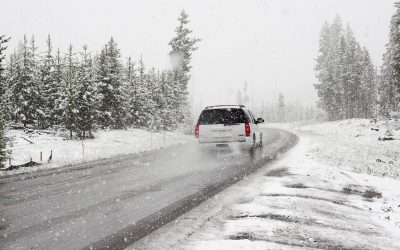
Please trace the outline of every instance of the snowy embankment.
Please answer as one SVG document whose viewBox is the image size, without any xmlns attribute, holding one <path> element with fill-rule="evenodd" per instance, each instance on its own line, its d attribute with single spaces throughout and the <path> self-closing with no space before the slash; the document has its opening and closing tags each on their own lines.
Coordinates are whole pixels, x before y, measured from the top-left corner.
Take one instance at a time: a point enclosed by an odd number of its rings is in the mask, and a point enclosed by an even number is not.
<svg viewBox="0 0 400 250">
<path fill-rule="evenodd" d="M 60 167 L 68 165 L 117 156 L 135 153 L 140 153 L 191 141 L 192 137 L 179 132 L 153 133 L 144 130 L 136 129 L 129 129 L 127 130 L 121 130 L 99 131 L 95 134 L 95 138 L 82 141 L 80 140 L 69 140 L 51 133 L 46 133 L 38 131 L 27 133 L 21 130 L 11 130 L 7 132 L 7 136 L 13 139 L 12 148 L 12 156 L 11 165 L 19 165 L 28 162 L 32 159 L 32 161 L 47 164 L 33 167 L 25 167 L 10 171 L 0 171 L 0 177 L 21 173 L 31 172 Z M 52 159 L 51 163 L 46 163 L 50 156 L 52 151 Z M 42 162 L 39 158 L 42 151 Z"/>
<path fill-rule="evenodd" d="M 363 120 L 349 120 L 338 122 L 333 122 L 320 125 L 306 126 L 300 129 L 300 132 L 306 132 L 314 133 L 315 137 L 313 149 L 312 153 L 319 159 L 324 162 L 342 169 L 362 173 L 380 176 L 387 176 L 395 178 L 400 178 L 400 122 L 392 120 L 390 121 L 379 121 L 375 123 L 365 119 Z"/>
<path fill-rule="evenodd" d="M 388 128 L 396 139 L 399 132 L 396 122 L 371 124 L 368 120 L 351 120 L 305 126 L 285 126 L 299 135 L 299 144 L 280 159 L 266 166 L 250 176 L 220 193 L 171 223 L 133 245 L 130 249 L 163 249 L 167 248 L 188 249 L 301 249 L 308 248 L 341 249 L 400 249 L 400 180 L 398 174 L 399 141 L 379 141 L 385 134 Z"/>
</svg>

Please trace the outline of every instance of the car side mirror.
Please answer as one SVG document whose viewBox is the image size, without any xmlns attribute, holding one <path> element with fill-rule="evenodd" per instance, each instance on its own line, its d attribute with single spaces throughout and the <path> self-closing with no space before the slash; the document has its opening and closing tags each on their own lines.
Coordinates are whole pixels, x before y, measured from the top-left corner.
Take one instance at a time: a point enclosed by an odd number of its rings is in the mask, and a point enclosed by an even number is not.
<svg viewBox="0 0 400 250">
<path fill-rule="evenodd" d="M 256 122 L 257 124 L 260 123 L 264 123 L 264 119 L 262 118 L 258 118 Z"/>
</svg>

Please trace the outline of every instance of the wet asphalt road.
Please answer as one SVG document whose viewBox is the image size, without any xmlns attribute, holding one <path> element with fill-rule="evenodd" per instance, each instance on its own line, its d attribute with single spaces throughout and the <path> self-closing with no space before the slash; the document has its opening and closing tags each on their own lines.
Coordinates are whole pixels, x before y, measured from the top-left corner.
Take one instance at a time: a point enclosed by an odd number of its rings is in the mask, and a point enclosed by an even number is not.
<svg viewBox="0 0 400 250">
<path fill-rule="evenodd" d="M 264 147 L 251 154 L 242 154 L 235 152 L 221 152 L 213 154 L 199 154 L 195 142 L 139 155 L 131 155 L 49 171 L 0 179 L 0 249 L 122 249 L 197 205 L 209 197 L 242 178 L 275 157 L 279 153 L 288 149 L 295 143 L 296 137 L 292 134 L 280 130 L 264 129 Z"/>
</svg>

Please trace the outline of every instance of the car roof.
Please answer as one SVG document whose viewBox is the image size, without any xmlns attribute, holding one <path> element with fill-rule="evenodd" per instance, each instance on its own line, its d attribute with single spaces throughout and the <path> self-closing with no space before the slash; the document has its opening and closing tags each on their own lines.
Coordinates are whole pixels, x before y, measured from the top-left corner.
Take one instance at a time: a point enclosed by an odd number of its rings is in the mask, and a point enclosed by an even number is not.
<svg viewBox="0 0 400 250">
<path fill-rule="evenodd" d="M 246 107 L 243 105 L 216 105 L 212 106 L 208 106 L 205 108 L 206 110 L 213 109 L 225 109 L 232 108 L 243 109 Z"/>
</svg>

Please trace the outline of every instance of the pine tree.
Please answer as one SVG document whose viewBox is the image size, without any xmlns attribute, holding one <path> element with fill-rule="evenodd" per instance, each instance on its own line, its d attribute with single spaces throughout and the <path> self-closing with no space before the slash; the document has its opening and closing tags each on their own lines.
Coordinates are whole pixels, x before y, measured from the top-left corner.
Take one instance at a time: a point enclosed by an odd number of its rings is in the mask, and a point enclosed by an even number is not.
<svg viewBox="0 0 400 250">
<path fill-rule="evenodd" d="M 162 127 L 162 119 L 161 115 L 162 109 L 163 104 L 161 98 L 162 92 L 161 87 L 161 83 L 159 77 L 159 73 L 156 73 L 156 72 L 155 68 L 152 68 L 148 73 L 147 81 L 148 80 L 149 97 L 147 101 L 147 106 L 149 111 L 150 117 L 149 122 L 147 127 L 152 131 L 157 131 L 161 129 Z"/>
<path fill-rule="evenodd" d="M 52 47 L 51 38 L 49 34 L 46 41 L 47 45 L 47 50 L 41 60 L 41 84 L 42 88 L 41 97 L 42 95 L 41 109 L 44 113 L 44 118 L 45 120 L 43 126 L 46 127 L 52 127 L 59 123 L 59 117 L 60 115 L 59 110 L 57 107 L 57 100 L 59 102 L 62 91 L 61 87 L 60 62 L 60 55 L 58 54 L 57 62 L 52 53 Z"/>
<path fill-rule="evenodd" d="M 137 81 L 135 81 L 136 86 L 135 87 L 136 96 L 134 104 L 131 108 L 135 115 L 135 127 L 148 128 L 149 122 L 151 118 L 150 109 L 147 102 L 150 96 L 148 85 L 148 74 L 146 73 L 146 69 L 142 57 L 138 63 L 138 74 Z"/>
<path fill-rule="evenodd" d="M 389 66 L 388 59 L 385 59 L 389 56 L 387 52 L 384 54 L 384 60 L 381 69 L 381 74 L 379 77 L 379 85 L 378 89 L 379 95 L 379 114 L 384 117 L 389 117 L 390 110 L 394 110 L 395 106 L 395 102 L 394 101 L 396 93 L 396 87 L 393 83 L 392 85 L 390 70 L 389 71 Z"/>
<path fill-rule="evenodd" d="M 172 71 L 168 71 L 167 74 L 166 78 L 168 89 L 170 93 L 169 104 L 170 102 L 171 111 L 172 113 L 170 117 L 169 116 L 170 129 L 173 130 L 177 129 L 179 124 L 183 123 L 184 122 L 184 118 L 181 113 L 182 113 L 182 107 L 181 90 L 180 85 L 177 79 L 176 78 L 176 74 Z"/>
<path fill-rule="evenodd" d="M 3 103 L 4 113 L 6 120 L 10 122 L 12 121 L 16 121 L 17 119 L 15 115 L 16 114 L 15 107 L 12 102 L 12 93 L 13 95 L 12 89 L 13 83 L 18 79 L 17 68 L 18 59 L 18 55 L 16 51 L 15 51 L 10 55 L 6 69 L 5 76 L 5 81 L 6 91 L 4 101 Z"/>
<path fill-rule="evenodd" d="M 319 44 L 320 44 L 319 53 L 317 60 L 317 64 L 315 68 L 319 82 L 315 85 L 319 98 L 319 106 L 326 111 L 330 120 L 339 119 L 341 111 L 340 102 L 342 97 L 338 91 L 339 86 L 337 84 L 338 80 L 341 76 L 341 72 L 339 67 L 341 67 L 340 62 L 339 51 L 343 51 L 343 31 L 341 21 L 339 17 L 336 17 L 332 26 L 327 21 L 322 28 Z"/>
<path fill-rule="evenodd" d="M 3 167 L 3 164 L 6 159 L 7 155 L 7 151 L 6 147 L 7 145 L 5 135 L 5 113 L 6 107 L 5 109 L 6 91 L 7 87 L 6 84 L 6 80 L 4 76 L 5 72 L 5 70 L 3 67 L 3 62 L 5 58 L 4 54 L 3 56 L 3 51 L 7 48 L 5 45 L 9 40 L 9 38 L 7 38 L 3 35 L 1 35 L 0 38 L 0 167 Z"/>
<path fill-rule="evenodd" d="M 347 82 L 345 82 L 346 89 L 345 98 L 347 102 L 345 106 L 345 110 L 346 110 L 344 118 L 350 118 L 359 117 L 359 104 L 358 106 L 359 91 L 361 83 L 361 71 L 362 71 L 360 63 L 361 59 L 360 55 L 361 51 L 360 46 L 356 40 L 352 32 L 348 26 L 346 32 L 346 36 L 347 48 L 345 54 L 346 63 L 345 67 L 347 68 Z"/>
<path fill-rule="evenodd" d="M 361 65 L 362 69 L 361 77 L 360 94 L 359 102 L 360 106 L 360 117 L 365 118 L 372 118 L 376 117 L 377 113 L 378 100 L 377 99 L 377 73 L 375 68 L 374 70 L 374 65 L 372 64 L 368 50 L 365 48 L 363 48 L 362 53 Z"/>
<path fill-rule="evenodd" d="M 11 99 L 15 112 L 16 122 L 22 122 L 25 128 L 29 123 L 34 125 L 38 117 L 38 108 L 37 108 L 39 92 L 39 88 L 37 78 L 37 71 L 35 59 L 35 47 L 34 40 L 31 41 L 31 47 L 28 46 L 28 41 L 25 35 L 23 41 L 20 45 L 18 53 L 18 61 L 16 67 L 16 78 L 11 87 L 12 88 Z"/>
<path fill-rule="evenodd" d="M 62 106 L 63 112 L 62 116 L 64 125 L 67 130 L 68 130 L 70 134 L 70 138 L 72 139 L 73 133 L 76 129 L 76 114 L 78 111 L 76 107 L 76 82 L 77 64 L 75 56 L 73 49 L 72 44 L 70 44 L 66 57 L 66 61 L 64 77 L 65 85 L 65 96 L 63 99 Z"/>
<path fill-rule="evenodd" d="M 126 124 L 128 126 L 135 126 L 137 119 L 136 108 L 137 106 L 136 102 L 137 102 L 137 79 L 135 65 L 130 56 L 127 61 L 126 66 L 124 69 L 124 89 L 125 97 L 124 97 L 126 104 L 125 102 L 126 113 L 127 111 Z"/>
<path fill-rule="evenodd" d="M 173 128 L 173 123 L 174 119 L 172 118 L 174 114 L 174 110 L 172 105 L 173 95 L 172 91 L 171 86 L 168 81 L 168 72 L 164 71 L 160 73 L 159 80 L 160 88 L 159 109 L 161 120 L 161 125 L 160 129 L 167 130 L 169 130 Z"/>
<path fill-rule="evenodd" d="M 333 23 L 330 25 L 326 22 L 323 27 L 321 32 L 319 53 L 315 69 L 319 82 L 315 85 L 319 98 L 319 107 L 325 110 L 330 120 L 354 118 L 360 117 L 369 118 L 374 117 L 374 106 L 376 102 L 376 94 L 377 90 L 376 81 L 376 73 L 373 69 L 373 65 L 366 49 L 363 50 L 355 38 L 351 29 L 348 25 L 344 33 L 340 18 L 336 17 Z"/>
<path fill-rule="evenodd" d="M 125 110 L 123 105 L 125 102 L 123 98 L 123 80 L 121 58 L 120 60 L 121 55 L 116 43 L 114 41 L 112 37 L 102 50 L 98 60 L 97 73 L 97 81 L 101 98 L 100 103 L 100 112 L 99 116 L 100 125 L 104 128 L 108 127 L 113 128 L 122 128 L 125 126 L 124 121 L 126 115 Z"/>
<path fill-rule="evenodd" d="M 63 111 L 64 113 L 63 104 L 66 97 L 66 91 L 67 89 L 64 74 L 65 69 L 64 60 L 61 55 L 60 50 L 58 49 L 55 57 L 54 64 L 53 83 L 53 87 L 51 97 L 52 105 L 54 105 L 51 114 L 51 119 L 52 125 L 59 125 L 63 124 Z"/>
<path fill-rule="evenodd" d="M 111 113 L 107 110 L 109 110 L 107 100 L 108 102 L 109 84 L 109 80 L 108 76 L 109 74 L 107 54 L 107 45 L 101 51 L 96 60 L 96 83 L 99 89 L 100 104 L 99 109 L 99 118 L 98 124 L 103 128 L 109 126 L 110 122 L 112 120 Z"/>
<path fill-rule="evenodd" d="M 84 139 L 88 136 L 93 138 L 92 132 L 95 126 L 95 122 L 97 118 L 97 100 L 96 89 L 94 84 L 94 80 L 92 62 L 91 56 L 88 52 L 87 45 L 85 45 L 81 54 L 81 60 L 80 64 L 77 69 L 76 88 L 75 104 L 77 112 L 75 114 L 76 129 L 81 139 Z"/>
<path fill-rule="evenodd" d="M 396 11 L 391 20 L 390 27 L 389 41 L 386 47 L 386 51 L 383 57 L 382 75 L 380 83 L 380 107 L 382 115 L 388 116 L 389 111 L 394 111 L 398 109 L 400 100 L 400 31 L 398 27 L 400 26 L 400 2 L 395 2 Z"/>
<path fill-rule="evenodd" d="M 190 109 L 188 103 L 188 83 L 190 79 L 190 75 L 192 54 L 197 49 L 196 44 L 201 40 L 194 37 L 190 37 L 192 31 L 186 27 L 190 21 L 189 22 L 188 16 L 184 10 L 182 10 L 178 19 L 180 25 L 175 29 L 176 35 L 169 43 L 171 50 L 169 54 L 172 64 L 172 68 L 174 76 L 174 79 L 177 85 L 179 91 L 178 93 L 178 109 L 182 112 L 177 112 L 184 115 L 182 116 L 177 118 L 189 124 L 191 120 L 190 113 Z"/>
</svg>

